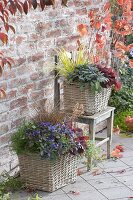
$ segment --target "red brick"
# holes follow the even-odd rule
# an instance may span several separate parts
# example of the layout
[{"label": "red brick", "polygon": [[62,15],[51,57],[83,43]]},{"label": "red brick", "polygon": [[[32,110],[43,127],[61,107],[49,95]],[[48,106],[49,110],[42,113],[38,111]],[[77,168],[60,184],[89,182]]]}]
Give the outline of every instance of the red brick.
[{"label": "red brick", "polygon": [[28,38],[25,36],[17,36],[16,39],[16,44],[19,45],[24,42],[26,42],[24,41]]},{"label": "red brick", "polygon": [[52,27],[52,23],[48,22],[49,23],[46,23],[41,22],[37,24],[36,28],[35,28],[37,32],[40,32],[51,29]]},{"label": "red brick", "polygon": [[7,93],[7,97],[8,99],[13,98],[17,97],[16,96],[17,90],[11,90],[11,91]]},{"label": "red brick", "polygon": [[13,129],[18,128],[22,123],[23,125],[23,123],[25,119],[26,118],[19,118],[19,119],[12,121],[11,125],[11,129]]},{"label": "red brick", "polygon": [[9,89],[18,88],[20,86],[24,85],[29,81],[25,78],[16,78],[14,79],[10,81],[9,80],[8,87]]},{"label": "red brick", "polygon": [[20,107],[20,115],[23,116],[28,116],[29,114],[29,109],[27,105],[23,107]]},{"label": "red brick", "polygon": [[4,124],[1,124],[0,127],[0,135],[4,134],[8,132],[9,128],[7,124],[8,123]]},{"label": "red brick", "polygon": [[52,30],[54,31],[49,31],[46,35],[47,38],[55,38],[61,36],[61,30]]},{"label": "red brick", "polygon": [[15,64],[19,66],[20,65],[21,65],[26,62],[26,58],[19,58],[15,60]]},{"label": "red brick", "polygon": [[44,91],[42,90],[38,91],[31,92],[31,96],[30,94],[31,98],[32,99],[34,100],[32,101],[40,100],[38,99],[43,99],[44,97]]},{"label": "red brick", "polygon": [[0,146],[2,146],[8,143],[10,139],[11,134],[10,136],[10,134],[5,134],[1,136],[0,137]]},{"label": "red brick", "polygon": [[27,103],[27,97],[22,97],[17,99],[16,99],[12,101],[11,100],[10,106],[10,110],[12,110],[18,107],[25,106]]},{"label": "red brick", "polygon": [[39,78],[39,74],[35,72],[36,73],[34,73],[30,75],[30,79],[34,81],[38,79]]},{"label": "red brick", "polygon": [[44,58],[44,53],[42,52],[38,53],[37,53],[30,57],[28,60],[30,63],[30,61],[35,62],[40,60]]},{"label": "red brick", "polygon": [[76,9],[76,14],[81,15],[79,16],[83,15],[87,15],[87,9],[85,8],[81,8],[83,9]]},{"label": "red brick", "polygon": [[20,94],[18,95],[23,95],[28,93],[30,91],[28,90],[33,90],[34,88],[34,83],[30,83],[28,84],[23,87],[19,88],[18,93]]}]

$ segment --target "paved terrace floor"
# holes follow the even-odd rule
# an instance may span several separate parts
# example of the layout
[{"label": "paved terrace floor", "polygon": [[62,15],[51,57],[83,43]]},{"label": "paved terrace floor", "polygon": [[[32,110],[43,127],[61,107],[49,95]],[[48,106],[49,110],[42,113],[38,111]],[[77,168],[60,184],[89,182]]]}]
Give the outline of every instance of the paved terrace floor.
[{"label": "paved terrace floor", "polygon": [[[121,136],[115,135],[114,134],[113,139],[112,150],[116,145],[120,144],[124,145],[124,147],[125,151],[122,153],[124,157],[116,161],[110,160],[103,161],[102,163],[99,163],[96,169],[98,169],[99,175],[93,175],[92,172],[95,172],[95,168],[90,172],[85,173],[80,176],[78,176],[77,181],[76,183],[72,184],[69,185],[55,192],[49,194],[49,193],[38,191],[38,193],[42,198],[44,200],[128,200],[133,199],[133,138],[122,138]],[[12,197],[12,200],[27,200],[29,195],[26,192],[23,191],[15,193]],[[77,192],[73,195],[71,191]],[[80,166],[83,165],[82,163]]]}]

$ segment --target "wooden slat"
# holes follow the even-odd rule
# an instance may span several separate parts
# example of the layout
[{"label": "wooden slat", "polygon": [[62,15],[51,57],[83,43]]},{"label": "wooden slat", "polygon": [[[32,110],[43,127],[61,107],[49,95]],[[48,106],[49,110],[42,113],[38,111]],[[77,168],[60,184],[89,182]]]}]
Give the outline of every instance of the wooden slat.
[{"label": "wooden slat", "polygon": [[[54,83],[54,108],[56,109],[60,109],[60,85],[58,81],[59,77],[56,69],[54,73],[55,74]],[[56,54],[55,59],[55,64],[56,66],[58,62],[58,58]]]},{"label": "wooden slat", "polygon": [[109,137],[106,138],[100,142],[96,144],[96,147],[100,147],[101,146],[108,141],[109,141]]}]

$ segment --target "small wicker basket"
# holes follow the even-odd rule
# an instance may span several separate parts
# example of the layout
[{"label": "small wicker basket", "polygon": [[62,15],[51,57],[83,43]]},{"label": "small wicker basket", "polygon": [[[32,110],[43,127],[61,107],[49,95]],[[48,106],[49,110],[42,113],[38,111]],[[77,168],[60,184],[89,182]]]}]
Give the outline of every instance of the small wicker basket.
[{"label": "small wicker basket", "polygon": [[18,156],[19,160],[20,170],[20,175],[22,180],[26,185],[27,186],[32,188],[49,192],[52,192],[70,183],[72,183],[76,181],[77,173],[77,164],[78,158],[79,157],[68,154],[55,161],[51,161],[43,159],[38,155],[34,154],[30,155],[20,155]]},{"label": "small wicker basket", "polygon": [[64,110],[69,111],[67,112],[72,112],[74,107],[78,103],[83,105],[84,109],[86,115],[92,115],[96,113],[100,112],[106,109],[108,104],[109,98],[111,94],[111,88],[103,88],[100,92],[94,91],[93,91],[89,85],[86,85],[83,91],[82,92],[78,83],[67,84],[69,83],[64,82]]}]

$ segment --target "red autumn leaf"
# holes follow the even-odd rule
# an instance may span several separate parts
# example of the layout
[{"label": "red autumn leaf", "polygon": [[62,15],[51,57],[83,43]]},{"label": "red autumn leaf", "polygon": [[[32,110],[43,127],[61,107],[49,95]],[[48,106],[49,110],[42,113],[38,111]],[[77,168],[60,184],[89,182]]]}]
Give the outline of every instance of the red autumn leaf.
[{"label": "red autumn leaf", "polygon": [[100,29],[101,25],[101,22],[100,21],[96,21],[94,24],[94,26],[97,30]]},{"label": "red autumn leaf", "polygon": [[8,36],[4,33],[1,33],[0,31],[0,40],[4,43],[2,44],[7,44],[8,40]]},{"label": "red autumn leaf", "polygon": [[99,48],[103,48],[105,41],[105,37],[102,35],[97,33],[96,36],[96,40],[95,40],[98,46],[96,47]]},{"label": "red autumn leaf", "polygon": [[126,11],[128,10],[124,11],[123,12],[123,16],[126,20],[131,21],[133,17],[133,12],[131,11]]},{"label": "red autumn leaf", "polygon": [[13,26],[9,25],[9,27],[12,31],[15,35],[15,28]]},{"label": "red autumn leaf", "polygon": [[133,47],[133,43],[127,46],[127,51],[130,51]]},{"label": "red autumn leaf", "polygon": [[0,99],[7,97],[6,96],[5,90],[0,88]]},{"label": "red autumn leaf", "polygon": [[87,25],[83,24],[79,24],[81,25],[78,25],[77,29],[80,35],[80,36],[84,36],[88,34]]},{"label": "red autumn leaf", "polygon": [[118,91],[122,88],[122,86],[121,82],[117,81],[115,84],[115,90]]},{"label": "red autumn leaf", "polygon": [[128,46],[124,46],[126,45],[122,42],[116,42],[115,47],[115,49],[119,51],[119,50],[123,52],[124,54],[126,52],[128,48],[126,47]]},{"label": "red autumn leaf", "polygon": [[62,0],[62,5],[67,6],[67,1],[69,0]]},{"label": "red autumn leaf", "polygon": [[104,6],[104,10],[105,12],[110,9],[111,5],[110,2],[106,2]]},{"label": "red autumn leaf", "polygon": [[9,9],[12,15],[16,15],[15,14],[17,10],[16,3],[15,5],[14,1],[8,1],[10,2],[10,6],[8,7],[11,9]]},{"label": "red autumn leaf", "polygon": [[7,0],[3,0],[5,6],[7,6],[8,1]]},{"label": "red autumn leaf", "polygon": [[45,6],[45,4],[43,0],[40,0],[40,4],[42,11],[44,10]]},{"label": "red autumn leaf", "polygon": [[3,8],[3,6],[1,2],[0,4],[0,12],[2,12]]},{"label": "red autumn leaf", "polygon": [[129,65],[132,69],[133,67],[133,60],[129,60]]},{"label": "red autumn leaf", "polygon": [[117,4],[121,6],[123,6],[126,2],[127,4],[127,0],[117,0]]},{"label": "red autumn leaf", "polygon": [[90,10],[89,14],[88,15],[90,19],[94,18],[95,14],[95,11],[94,10]]},{"label": "red autumn leaf", "polygon": [[111,157],[115,158],[119,158],[124,157],[122,156],[124,155],[120,154],[120,150],[116,148],[111,152]]},{"label": "red autumn leaf", "polygon": [[6,22],[4,26],[6,31],[8,32],[9,30],[9,26]]},{"label": "red autumn leaf", "polygon": [[114,26],[114,30],[117,34],[124,35],[122,36],[128,35],[132,33],[132,27],[128,22],[127,20],[116,20]]},{"label": "red autumn leaf", "polygon": [[37,0],[32,0],[32,5],[35,10],[37,7]]},{"label": "red autumn leaf", "polygon": [[124,1],[122,0],[117,0],[117,4],[119,5],[123,5]]},{"label": "red autumn leaf", "polygon": [[121,151],[119,152],[124,152],[124,147],[121,145],[117,145],[115,148],[119,150]]},{"label": "red autumn leaf", "polygon": [[110,28],[112,25],[112,14],[110,13],[108,13],[104,18],[103,20],[104,24],[108,26]]},{"label": "red autumn leaf", "polygon": [[18,10],[22,15],[23,12],[23,5],[20,1],[19,4],[17,0],[15,1],[16,5],[16,6]]},{"label": "red autumn leaf", "polygon": [[47,4],[47,6],[54,5],[55,4],[55,0],[44,0],[46,6]]},{"label": "red autumn leaf", "polygon": [[95,64],[99,63],[100,61],[100,57],[96,56],[93,56],[93,60]]},{"label": "red autumn leaf", "polygon": [[26,0],[25,1],[23,5],[23,9],[25,14],[29,13],[28,12],[28,4]]}]

